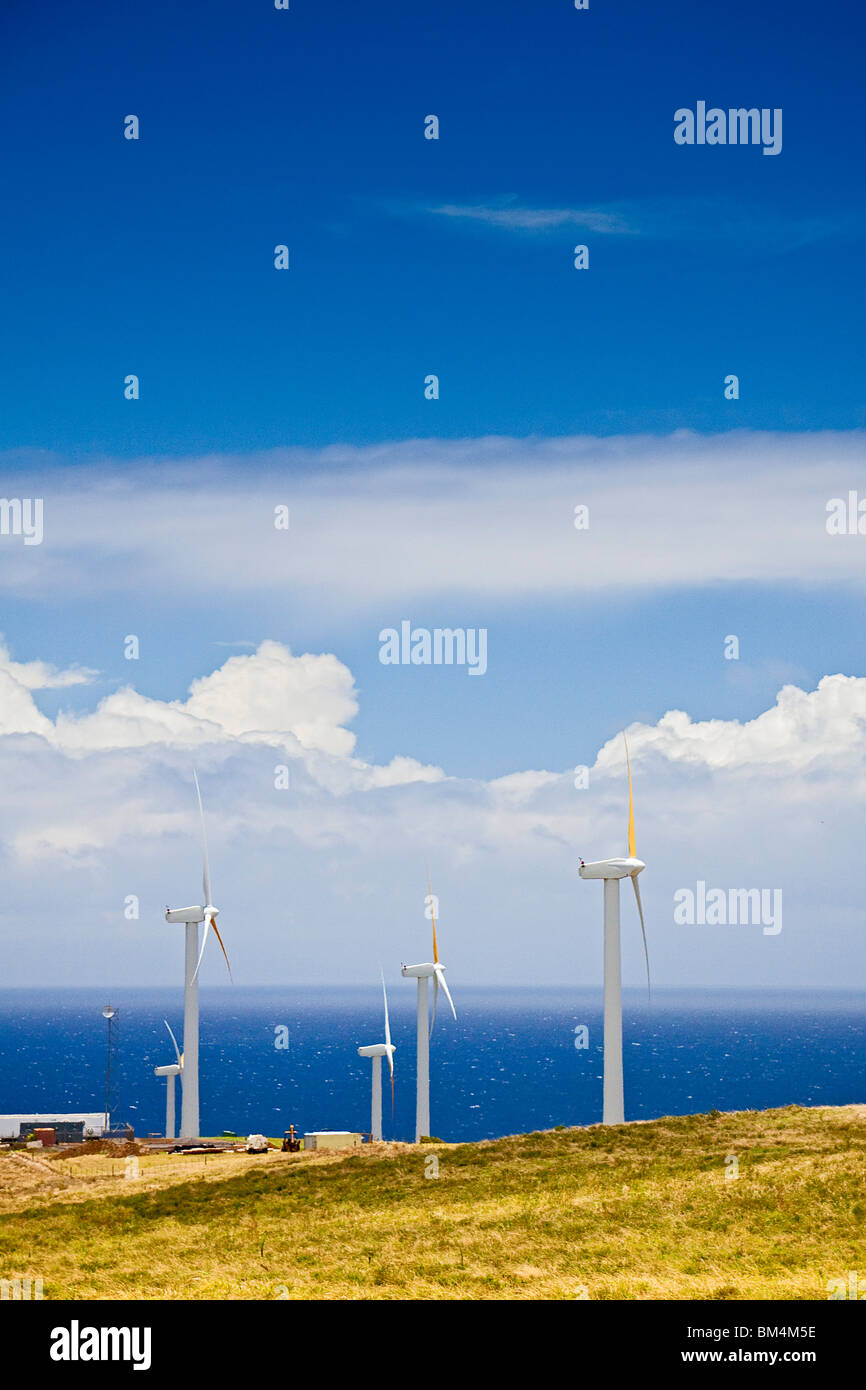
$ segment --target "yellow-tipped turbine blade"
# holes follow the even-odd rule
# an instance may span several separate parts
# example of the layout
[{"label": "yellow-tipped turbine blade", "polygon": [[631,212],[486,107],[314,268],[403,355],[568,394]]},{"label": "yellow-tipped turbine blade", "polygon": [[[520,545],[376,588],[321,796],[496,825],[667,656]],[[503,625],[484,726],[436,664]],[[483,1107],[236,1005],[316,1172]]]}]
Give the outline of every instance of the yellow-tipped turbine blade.
[{"label": "yellow-tipped turbine blade", "polygon": [[433,959],[434,963],[439,963],[434,902],[430,877],[428,869],[427,877],[428,879],[428,898],[430,906],[433,936]]},{"label": "yellow-tipped turbine blade", "polygon": [[212,926],[224,956],[228,971],[230,980],[233,978],[229,961],[224,944],[221,937],[214,918],[210,918],[210,925]]},{"label": "yellow-tipped turbine blade", "polygon": [[629,791],[628,847],[629,856],[636,859],[635,829],[634,820],[634,807],[632,785],[627,739],[623,730],[623,737],[625,746]]}]

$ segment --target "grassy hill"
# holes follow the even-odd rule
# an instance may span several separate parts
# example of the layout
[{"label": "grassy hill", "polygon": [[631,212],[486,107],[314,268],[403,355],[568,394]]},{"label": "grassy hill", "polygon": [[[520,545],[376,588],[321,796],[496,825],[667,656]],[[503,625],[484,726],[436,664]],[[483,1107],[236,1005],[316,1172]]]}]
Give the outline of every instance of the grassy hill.
[{"label": "grassy hill", "polygon": [[45,1298],[299,1299],[824,1299],[828,1280],[866,1267],[866,1106],[701,1115],[605,1128],[560,1129],[475,1144],[371,1145],[352,1155],[300,1154],[141,1157],[138,1178],[127,1178],[124,1159],[91,1154],[67,1159],[5,1154],[0,1157],[0,1278],[43,1277]]}]

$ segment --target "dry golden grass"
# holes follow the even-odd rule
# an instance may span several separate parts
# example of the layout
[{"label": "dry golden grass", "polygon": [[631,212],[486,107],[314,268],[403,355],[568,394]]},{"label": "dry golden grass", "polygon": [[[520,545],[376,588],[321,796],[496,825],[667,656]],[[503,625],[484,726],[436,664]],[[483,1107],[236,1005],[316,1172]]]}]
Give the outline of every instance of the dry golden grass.
[{"label": "dry golden grass", "polygon": [[[124,1160],[95,1155],[53,1160],[0,1156],[0,1277],[43,1277],[45,1298],[318,1299],[660,1299],[827,1298],[827,1280],[866,1269],[866,1106],[671,1117],[614,1128],[563,1129],[472,1145],[373,1145],[351,1154],[182,1156],[163,1154],[139,1158],[140,1178],[126,1179]],[[726,1156],[738,1156],[739,1177],[726,1181]]]}]

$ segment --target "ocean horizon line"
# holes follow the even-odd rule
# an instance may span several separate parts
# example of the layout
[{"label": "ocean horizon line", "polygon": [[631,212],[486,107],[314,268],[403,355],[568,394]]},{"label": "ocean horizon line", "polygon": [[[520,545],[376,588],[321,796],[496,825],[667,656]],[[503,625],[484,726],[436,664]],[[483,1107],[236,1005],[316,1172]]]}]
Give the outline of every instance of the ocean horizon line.
[{"label": "ocean horizon line", "polygon": [[[866,985],[794,985],[748,986],[731,985],[727,986],[653,986],[652,1000],[665,996],[787,996],[866,995]],[[200,984],[199,993],[230,996],[232,992],[253,991],[272,993],[293,990],[335,994],[339,993],[364,995],[378,988],[375,980],[369,984],[329,984],[318,981],[294,981],[286,983]],[[54,985],[0,985],[0,998],[7,994],[39,993],[44,994],[69,994],[92,991],[111,992],[139,995],[175,991],[183,988],[173,981],[164,983],[125,985],[94,983]],[[462,983],[458,986],[462,994],[551,993],[580,996],[602,990],[604,984],[600,981],[577,985],[556,983],[510,984],[484,984]],[[623,984],[623,994],[646,996],[646,986]]]}]

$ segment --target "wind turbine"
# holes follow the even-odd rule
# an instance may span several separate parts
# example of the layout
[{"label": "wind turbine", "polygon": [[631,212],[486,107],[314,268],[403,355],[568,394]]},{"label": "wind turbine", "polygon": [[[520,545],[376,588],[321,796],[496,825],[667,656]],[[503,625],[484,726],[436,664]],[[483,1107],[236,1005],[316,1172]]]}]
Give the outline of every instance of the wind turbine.
[{"label": "wind turbine", "polygon": [[623,732],[629,788],[628,857],[586,863],[581,859],[579,873],[582,879],[600,879],[604,881],[604,1052],[603,1075],[603,1124],[624,1124],[624,1105],[622,1051],[622,1006],[619,880],[626,877],[631,878],[641,925],[649,988],[649,964],[645,927],[637,878],[646,866],[636,857],[633,796],[627,740]]},{"label": "wind turbine", "polygon": [[154,1067],[154,1075],[166,1077],[166,1110],[165,1139],[171,1139],[175,1138],[175,1079],[179,1074],[183,1079],[183,1057],[179,1050],[177,1042],[168,1022],[164,1020],[175,1049],[177,1060],[176,1064]]},{"label": "wind turbine", "polygon": [[[166,909],[165,917],[167,922],[185,923],[184,1048],[184,1061],[181,1074],[182,1084],[181,1139],[197,1139],[199,1135],[199,1077],[198,1054],[199,1033],[198,976],[209,932],[212,927],[221,948],[231,977],[231,971],[223,942],[216,924],[219,909],[213,906],[202,800],[197,775],[193,772],[200,815],[203,861],[203,887],[204,907],[199,905],[178,909]],[[205,921],[205,931],[199,951],[199,925]]]},{"label": "wind turbine", "polygon": [[402,965],[401,972],[405,978],[417,978],[417,1069],[416,1092],[416,1143],[430,1134],[429,1065],[428,981],[432,977],[434,983],[433,1024],[435,1022],[439,985],[443,988],[455,1020],[457,1015],[444,975],[444,967],[439,960],[436,932],[435,909],[433,895],[429,891],[428,900],[430,905],[433,935],[433,961],[416,965]]},{"label": "wind turbine", "polygon": [[371,1139],[382,1141],[382,1057],[387,1056],[390,1073],[392,1108],[393,1117],[394,1093],[394,1074],[393,1055],[396,1049],[391,1041],[387,996],[383,974],[382,983],[384,1002],[385,1034],[385,1043],[358,1047],[358,1056],[372,1058],[372,1094],[371,1117]]}]

